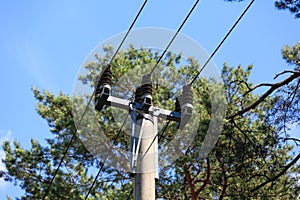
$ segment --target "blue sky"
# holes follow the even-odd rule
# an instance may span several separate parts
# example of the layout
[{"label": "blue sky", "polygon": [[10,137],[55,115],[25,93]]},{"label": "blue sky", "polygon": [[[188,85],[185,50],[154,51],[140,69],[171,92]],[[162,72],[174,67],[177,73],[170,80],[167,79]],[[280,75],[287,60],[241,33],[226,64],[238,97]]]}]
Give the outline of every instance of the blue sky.
[{"label": "blue sky", "polygon": [[[71,95],[76,75],[84,59],[95,46],[108,38],[121,32],[126,31],[135,16],[143,1],[98,1],[94,0],[86,1],[72,0],[60,1],[56,0],[50,1],[17,1],[13,0],[9,1],[0,0],[0,59],[2,75],[0,81],[1,98],[0,103],[0,141],[7,139],[11,140],[16,139],[21,142],[22,146],[29,147],[31,138],[35,138],[44,143],[44,138],[50,136],[46,121],[40,118],[35,110],[35,102],[31,90],[32,85],[50,91],[56,94],[60,91]],[[296,20],[288,11],[279,11],[274,8],[274,1],[256,1],[244,18],[213,59],[220,70],[225,61],[231,66],[254,64],[251,80],[256,83],[263,82],[272,82],[274,74],[289,68],[281,58],[281,49],[283,45],[291,45],[299,41],[300,31],[300,20]],[[182,30],[182,33],[194,39],[210,53],[211,53],[249,2],[237,3],[227,3],[221,0],[202,0]],[[195,1],[149,0],[143,12],[137,22],[134,28],[153,27],[166,28],[176,30]],[[18,188],[0,181],[0,200],[7,194],[14,196],[19,194]]]}]

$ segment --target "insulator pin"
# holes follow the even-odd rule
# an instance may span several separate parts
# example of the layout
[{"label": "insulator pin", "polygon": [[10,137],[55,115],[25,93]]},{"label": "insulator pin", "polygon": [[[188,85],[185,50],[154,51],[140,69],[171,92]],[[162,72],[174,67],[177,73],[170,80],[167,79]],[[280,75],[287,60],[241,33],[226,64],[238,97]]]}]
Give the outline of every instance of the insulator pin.
[{"label": "insulator pin", "polygon": [[112,83],[112,73],[110,67],[111,66],[107,66],[107,68],[106,66],[104,70],[103,68],[100,78],[97,78],[97,82],[95,90],[95,96],[98,96],[101,92],[102,89],[104,85],[110,85],[111,87]]}]

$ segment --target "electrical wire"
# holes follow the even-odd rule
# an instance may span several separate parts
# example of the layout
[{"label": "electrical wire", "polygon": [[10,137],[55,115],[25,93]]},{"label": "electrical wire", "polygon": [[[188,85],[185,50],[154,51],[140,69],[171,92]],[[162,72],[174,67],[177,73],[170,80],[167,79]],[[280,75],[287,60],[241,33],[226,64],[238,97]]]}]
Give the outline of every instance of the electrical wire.
[{"label": "electrical wire", "polygon": [[[235,23],[232,27],[228,32],[220,43],[203,66],[195,76],[192,80],[190,84],[193,84],[200,74],[204,69],[216,53],[223,44],[240,21],[253,4],[255,0],[252,0],[250,3]],[[197,0],[188,14],[172,38],[164,51],[160,57],[157,61],[156,65],[154,67],[151,71],[150,74],[152,74],[155,69],[175,39],[182,28],[193,11],[199,2],[201,0]],[[46,190],[46,192],[43,198],[44,200],[45,198],[49,192],[50,188],[67,153],[73,141],[78,130],[76,129],[70,141],[69,142],[61,160]],[[120,44],[115,53],[112,57],[109,64],[111,64],[121,47],[126,39],[128,35],[138,18],[145,6],[147,2],[147,0],[145,0],[143,4],[131,25],[130,26],[123,39]],[[84,116],[87,111],[93,97],[95,93],[95,90],[89,100],[85,110],[83,114],[80,119],[77,127],[80,126]],[[107,157],[100,168],[92,185],[90,188],[88,193],[85,199],[87,199],[87,198],[99,175],[102,170],[105,163],[108,157]],[[166,125],[161,132],[158,133],[153,140],[143,157],[144,157],[147,152],[149,151],[159,133],[163,134],[168,126],[170,121],[168,121]],[[113,143],[115,143],[122,129],[122,128],[125,123],[124,122],[118,133]],[[126,119],[129,116],[127,115]]]},{"label": "electrical wire", "polygon": [[[197,78],[210,61],[219,49],[220,48],[231,33],[240,21],[250,8],[253,4],[255,0],[252,0],[243,12],[239,17],[231,28],[220,43],[216,48],[209,58],[208,59],[200,70],[192,80],[190,84],[192,85]],[[168,120],[167,123],[160,132],[156,134],[154,138],[151,143],[147,149],[146,153],[144,154],[142,158],[144,158],[144,157],[149,150],[153,144],[155,140],[159,133],[161,136],[162,136],[166,130],[170,122],[170,120]]]},{"label": "electrical wire", "polygon": [[165,131],[169,125],[171,121],[169,119],[166,124],[161,131],[157,133],[152,141],[145,152],[141,159],[142,161],[143,159],[150,149],[157,137],[158,137],[162,136]]},{"label": "electrical wire", "polygon": [[[184,25],[196,7],[200,0],[197,0],[192,7],[187,15],[170,41],[164,51],[161,55],[157,61],[155,65],[152,69],[150,73],[151,74],[153,73],[155,69],[158,65],[159,63],[162,59],[173,42]],[[157,133],[149,146],[146,151],[143,155],[141,159],[142,160],[148,152],[151,147],[156,139],[158,137],[163,134],[169,125],[170,124],[170,120],[169,120],[162,130],[158,133]],[[126,199],[129,200],[129,199],[133,192],[133,188]]]},{"label": "electrical wire", "polygon": [[[75,138],[76,133],[77,133],[78,130],[75,126],[75,130],[68,144],[67,143],[67,148],[66,148],[60,161],[58,165],[50,182],[47,188],[43,197],[43,200],[45,200],[45,199],[49,192],[52,184],[58,172],[59,168],[60,168],[65,157],[68,151],[71,146],[72,143]],[[78,126],[80,125],[83,119],[83,118],[87,111],[92,100],[92,98],[90,98],[86,107],[79,121]],[[95,92],[94,90],[93,95]]]},{"label": "electrical wire", "polygon": [[155,65],[152,69],[150,73],[151,74],[153,73],[155,69],[158,65],[159,63],[162,59],[169,48],[177,36],[178,34],[179,33],[186,22],[196,7],[200,0],[197,0],[194,4],[192,8],[190,9],[189,13],[188,13],[183,21],[170,41],[164,51],[161,55],[157,61]]},{"label": "electrical wire", "polygon": [[[98,178],[104,166],[106,161],[107,161],[108,157],[109,156],[107,156],[102,163],[102,164],[99,170],[98,171],[98,172],[91,186],[90,187],[88,192],[85,197],[85,200],[87,200],[88,197]],[[118,132],[113,141],[112,145],[109,147],[111,148],[115,145],[118,138],[128,118],[129,114],[130,113],[128,113],[125,118],[125,119],[122,124]]]},{"label": "electrical wire", "polygon": [[[65,157],[73,141],[74,140],[78,130],[78,128],[76,128],[80,126],[85,115],[88,109],[95,94],[95,90],[94,90],[83,113],[81,117],[70,140],[65,151],[64,152],[62,157],[60,161],[48,186],[43,197],[43,200],[46,198],[49,192],[55,178],[58,172],[59,168],[60,168]],[[138,18],[142,12],[148,0],[145,0],[138,12],[133,21],[128,29],[126,33],[114,54],[111,59],[109,63],[109,65],[111,64],[119,51],[121,47],[126,39],[128,35],[132,29]]]},{"label": "electrical wire", "polygon": [[208,64],[214,56],[216,53],[218,51],[225,41],[229,36],[234,29],[240,21],[251,7],[253,4],[255,0],[252,0],[240,16],[236,21],[229,31],[227,33],[225,36],[213,52],[207,60],[203,66],[194,77],[191,82],[190,84],[193,84],[200,74]]},{"label": "electrical wire", "polygon": [[[155,65],[152,69],[150,73],[151,74],[152,74],[158,65],[159,63],[162,59],[173,42],[176,38],[179,33],[183,27],[194,10],[200,1],[201,0],[197,0],[192,7],[179,27],[176,32],[173,36],[172,38],[163,52],[157,61]],[[147,153],[153,144],[156,139],[159,135],[161,133],[161,136],[165,131],[168,126],[169,126],[170,120],[169,120],[162,130],[163,130],[163,132],[158,132],[155,136],[151,143],[142,157],[142,160]]]},{"label": "electrical wire", "polygon": [[[184,25],[196,7],[200,0],[197,0],[194,4],[185,18],[174,35],[161,55],[157,61],[155,65],[152,69],[150,73],[151,74],[153,73],[155,69],[158,65],[173,42]],[[148,152],[151,147],[155,141],[157,137],[158,137],[163,134],[169,125],[170,121],[171,120],[169,120],[162,130],[158,133],[157,133],[149,146],[143,155],[141,159],[142,160]],[[129,199],[133,192],[133,189],[132,189],[127,198],[127,200]]]},{"label": "electrical wire", "polygon": [[109,64],[110,66],[112,62],[119,51],[121,47],[126,39],[128,35],[132,29],[138,18],[142,12],[148,0],[145,0],[138,12],[136,16],[128,29],[128,30],[123,38],[123,39],[119,45],[115,53],[112,57]]},{"label": "electrical wire", "polygon": [[[250,8],[254,2],[256,0],[252,0],[250,3],[231,28],[220,43],[216,48],[209,58],[205,63],[203,66],[192,80],[190,84],[193,84],[194,82],[210,61],[214,56],[219,49],[223,44],[240,21]],[[198,0],[196,2],[179,28],[171,40],[162,54],[156,63],[156,64],[152,70],[151,70],[150,74],[152,74],[154,70],[157,66],[159,62],[160,62],[170,46],[174,40],[185,23],[192,12],[198,3],[200,1]],[[148,152],[151,147],[156,139],[158,137],[163,135],[169,125],[171,121],[169,119],[166,124],[160,132],[156,134],[154,138],[144,154],[141,159],[143,159]],[[129,199],[133,192],[133,189],[132,189],[127,198],[127,200]]]},{"label": "electrical wire", "polygon": [[[152,69],[150,73],[151,74],[153,73],[155,69],[158,65],[159,63],[162,59],[169,48],[177,36],[178,34],[181,30],[192,13],[200,1],[201,0],[197,0],[192,7],[179,27],[176,32],[173,36],[172,38],[163,52],[157,61],[155,65]],[[158,136],[163,134],[169,125],[170,123],[170,119],[164,127],[163,127],[162,131],[158,132],[155,136],[151,143],[144,154],[141,159],[143,159],[148,152],[151,147]]]},{"label": "electrical wire", "polygon": [[[173,42],[184,25],[188,19],[189,17],[192,13],[199,2],[201,0],[197,0],[194,4],[192,8],[191,8],[189,12],[183,21],[174,35],[168,44],[164,51],[161,55],[157,61],[155,66],[152,69],[150,73],[151,75],[155,69],[164,56],[167,51]],[[142,158],[143,159],[146,154],[149,150],[153,144],[155,140],[159,135],[159,133],[157,133],[155,137],[149,146]],[[168,122],[164,128],[163,131],[163,133],[168,126],[170,122],[169,120]]]},{"label": "electrical wire", "polygon": [[[234,29],[253,4],[255,0],[252,0],[241,15],[228,32],[220,43],[216,48],[209,58],[193,79],[190,84],[193,84],[194,82],[210,61],[229,36]],[[164,56],[167,51],[175,39],[182,28],[193,11],[199,2],[199,0],[197,0],[188,14],[168,44],[164,51],[161,55],[157,61],[155,66],[151,70],[150,74],[152,74],[155,69]],[[158,136],[163,135],[170,123],[170,119],[160,132],[156,134],[154,138],[144,154],[141,159],[143,159],[155,141]],[[103,163],[90,189],[88,194],[90,193],[91,189],[95,183],[95,182],[99,175],[104,165],[104,163]],[[133,192],[133,188],[127,198],[128,199],[129,199]],[[85,199],[86,200],[88,195],[87,195]],[[125,119],[124,123],[127,120]],[[121,127],[120,131],[123,128]]]},{"label": "electrical wire", "polygon": [[[162,135],[165,131],[169,125],[171,121],[169,119],[168,121],[161,131],[155,135],[155,136],[151,143],[143,155],[141,159],[142,161],[143,159],[146,155],[150,149],[154,142],[156,138],[162,136]],[[128,195],[126,199],[126,200],[130,200],[129,199],[131,196],[134,190],[133,187],[132,189]]]}]

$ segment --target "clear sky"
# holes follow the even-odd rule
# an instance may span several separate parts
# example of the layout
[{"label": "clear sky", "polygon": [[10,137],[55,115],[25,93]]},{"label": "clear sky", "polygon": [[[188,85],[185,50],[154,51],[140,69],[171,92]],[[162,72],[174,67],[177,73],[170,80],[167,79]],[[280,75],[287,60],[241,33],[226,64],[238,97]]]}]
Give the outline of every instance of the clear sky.
[{"label": "clear sky", "polygon": [[[31,138],[35,138],[44,144],[44,138],[50,136],[46,121],[40,118],[35,110],[35,100],[31,91],[32,86],[51,91],[56,94],[60,91],[71,95],[76,75],[84,59],[94,47],[106,39],[127,29],[144,1],[119,1],[115,0],[107,1],[89,0],[91,1],[68,0],[36,1],[32,0],[20,1],[13,0],[9,1],[0,0],[0,60],[1,70],[0,89],[1,93],[0,106],[0,142],[7,139],[20,141],[22,146],[29,147]],[[257,0],[241,22],[236,28],[214,58],[215,62],[220,70],[225,61],[231,66],[254,64],[251,80],[256,83],[263,82],[272,82],[274,74],[289,68],[281,58],[281,49],[283,45],[291,45],[299,41],[300,33],[300,19],[296,20],[288,11],[279,11],[274,8],[274,1]],[[221,0],[202,0],[182,30],[182,33],[194,39],[210,53],[212,52],[237,18],[250,1],[239,3],[228,3]],[[176,30],[195,1],[149,0],[143,12],[137,22],[134,28],[153,27],[166,28]],[[11,184],[0,182],[0,199],[4,199],[5,195],[8,194],[13,197],[19,194],[19,189]],[[0,157],[4,156],[0,150]],[[4,167],[0,163],[0,169]]]}]

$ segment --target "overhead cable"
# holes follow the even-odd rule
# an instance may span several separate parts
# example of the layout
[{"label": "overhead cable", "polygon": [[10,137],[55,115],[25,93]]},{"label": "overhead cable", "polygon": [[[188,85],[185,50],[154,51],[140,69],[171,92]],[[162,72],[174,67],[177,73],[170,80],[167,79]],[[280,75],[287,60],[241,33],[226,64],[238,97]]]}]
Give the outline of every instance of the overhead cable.
[{"label": "overhead cable", "polygon": [[[95,89],[92,94],[82,115],[76,127],[75,126],[75,130],[68,144],[67,143],[67,147],[65,150],[61,159],[47,188],[43,197],[43,200],[46,198],[49,192],[55,178],[64,160],[66,155],[69,150],[74,139],[78,131],[78,127],[80,126],[85,115],[88,109],[95,94]],[[142,12],[148,0],[145,0],[134,19],[127,31],[121,42],[118,47],[114,54],[110,60],[109,65],[111,64],[116,56],[127,37],[128,35],[132,29],[138,18]]]}]

